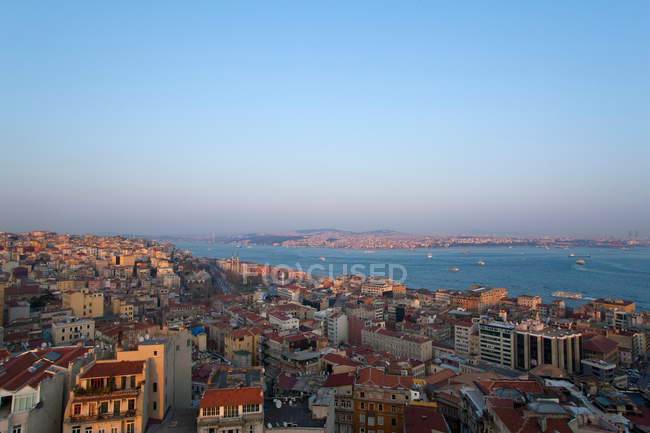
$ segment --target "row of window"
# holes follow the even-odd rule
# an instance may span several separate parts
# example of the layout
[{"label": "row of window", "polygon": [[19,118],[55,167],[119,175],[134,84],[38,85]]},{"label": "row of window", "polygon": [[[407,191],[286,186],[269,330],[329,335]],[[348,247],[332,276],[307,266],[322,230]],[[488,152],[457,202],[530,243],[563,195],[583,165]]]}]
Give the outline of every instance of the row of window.
[{"label": "row of window", "polygon": [[[367,406],[365,402],[360,402],[359,407],[360,409],[364,409],[375,410],[375,404],[370,402]],[[383,409],[383,404],[378,404],[378,408],[376,409],[380,412],[383,412],[384,408]],[[391,412],[395,414],[398,410],[396,406],[391,406]]]},{"label": "row of window", "polygon": [[[126,433],[135,433],[135,426],[134,422],[126,422]],[[72,426],[72,433],[82,433],[81,426]],[[84,429],[84,433],[93,433],[93,426],[86,426]],[[119,429],[119,426],[111,426],[110,433],[118,433]],[[106,432],[103,426],[97,427],[96,433],[106,433]],[[12,432],[15,433],[17,432]]]},{"label": "row of window", "polygon": [[[99,413],[104,414],[109,412],[109,401],[104,401],[99,404]],[[97,407],[96,403],[92,402],[88,404],[88,415],[92,416],[96,415]],[[78,403],[73,405],[73,416],[80,416],[82,413],[82,404]],[[120,413],[121,407],[121,401],[116,399],[113,403],[113,413],[117,415]],[[130,411],[135,410],[136,403],[135,399],[128,399],[127,402],[127,409]]]},{"label": "row of window", "polygon": [[[223,417],[239,417],[239,406],[224,406],[224,413]],[[208,407],[202,409],[202,416],[220,416],[220,407]],[[243,405],[243,413],[254,413],[260,411],[260,405],[258,404],[250,405]]]}]

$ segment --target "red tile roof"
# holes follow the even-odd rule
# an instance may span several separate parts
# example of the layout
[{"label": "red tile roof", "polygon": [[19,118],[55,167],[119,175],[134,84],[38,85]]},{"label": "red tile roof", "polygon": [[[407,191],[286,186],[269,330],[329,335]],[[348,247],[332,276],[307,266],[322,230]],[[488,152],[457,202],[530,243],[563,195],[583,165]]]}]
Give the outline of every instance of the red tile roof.
[{"label": "red tile roof", "polygon": [[593,337],[583,341],[583,350],[592,352],[597,353],[609,353],[617,348],[617,343],[603,336],[597,335]]},{"label": "red tile roof", "polygon": [[200,403],[200,408],[207,408],[223,406],[228,406],[252,404],[263,404],[263,392],[261,387],[249,387],[245,388],[234,388],[212,389],[207,389]]},{"label": "red tile roof", "polygon": [[442,414],[428,408],[424,408],[413,406],[406,406],[404,409],[404,430],[409,433],[430,433],[434,432],[447,433],[452,433]]},{"label": "red tile roof", "polygon": [[332,374],[328,376],[323,386],[326,387],[337,387],[342,386],[353,385],[355,378],[355,374],[351,372],[348,373]]},{"label": "red tile roof", "polygon": [[140,360],[138,361],[112,361],[104,362],[102,361],[98,362],[85,372],[82,376],[83,379],[90,378],[117,376],[141,374],[144,368],[145,360]]}]

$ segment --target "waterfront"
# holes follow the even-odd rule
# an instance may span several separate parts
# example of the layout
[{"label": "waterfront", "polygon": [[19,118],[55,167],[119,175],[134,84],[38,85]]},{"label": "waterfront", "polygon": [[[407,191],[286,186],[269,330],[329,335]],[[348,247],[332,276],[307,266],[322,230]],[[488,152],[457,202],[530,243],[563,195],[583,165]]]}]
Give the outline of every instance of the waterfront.
[{"label": "waterfront", "polygon": [[[315,248],[288,248],[265,246],[254,246],[235,249],[232,245],[195,243],[177,243],[178,248],[190,250],[196,256],[226,258],[238,250],[241,260],[274,265],[285,265],[292,268],[301,267],[304,271],[311,266],[320,265],[328,269],[331,264],[336,275],[358,263],[367,271],[372,264],[385,265],[394,264],[403,265],[407,272],[406,285],[410,288],[445,289],[467,289],[473,284],[505,287],[514,296],[525,293],[539,295],[547,302],[552,301],[551,292],[558,290],[583,293],[583,301],[566,301],[569,305],[586,301],[591,298],[614,297],[635,300],[639,309],[650,309],[650,248],[638,248],[626,250],[602,248],[549,249],[529,247],[511,248],[434,249],[428,250],[376,250],[371,254],[358,250]],[[584,266],[576,264],[576,259],[589,255]],[[449,267],[459,267],[459,272],[448,271]],[[485,266],[477,265],[478,260],[485,262]],[[572,252],[576,257],[569,257]]]}]

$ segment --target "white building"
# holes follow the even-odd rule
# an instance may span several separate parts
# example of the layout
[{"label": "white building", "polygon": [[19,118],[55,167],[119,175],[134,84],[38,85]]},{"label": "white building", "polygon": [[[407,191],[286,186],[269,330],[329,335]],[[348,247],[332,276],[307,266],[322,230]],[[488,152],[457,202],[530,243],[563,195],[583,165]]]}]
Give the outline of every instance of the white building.
[{"label": "white building", "polygon": [[330,343],[336,345],[343,344],[341,343],[348,344],[348,320],[347,315],[341,312],[335,312],[327,316],[327,337]]}]

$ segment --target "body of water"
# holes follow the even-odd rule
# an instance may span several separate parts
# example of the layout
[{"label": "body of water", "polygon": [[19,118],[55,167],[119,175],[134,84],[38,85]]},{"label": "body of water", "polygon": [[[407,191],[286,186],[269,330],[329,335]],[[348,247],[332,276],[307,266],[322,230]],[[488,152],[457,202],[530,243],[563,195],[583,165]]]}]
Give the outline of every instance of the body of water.
[{"label": "body of water", "polygon": [[[544,249],[531,247],[511,248],[434,249],[402,250],[374,250],[373,254],[360,250],[317,248],[289,248],[265,246],[255,246],[238,248],[228,245],[193,243],[178,243],[177,248],[191,251],[196,256],[220,258],[229,258],[233,252],[239,252],[240,260],[307,270],[311,267],[321,265],[315,272],[325,274],[351,273],[352,266],[357,265],[357,270],[367,276],[373,268],[376,272],[388,272],[389,266],[393,265],[395,279],[401,277],[401,268],[406,271],[405,285],[414,289],[468,289],[472,284],[505,287],[512,297],[522,294],[540,295],[546,303],[552,300],[551,293],[558,290],[582,293],[585,299],[605,297],[621,298],[636,301],[638,309],[650,310],[650,249],[642,248],[625,250],[601,248]],[[578,259],[584,259],[585,265],[575,264]],[[478,261],[486,262],[484,266],[477,265]],[[450,271],[449,268],[459,268],[457,272]]]}]

